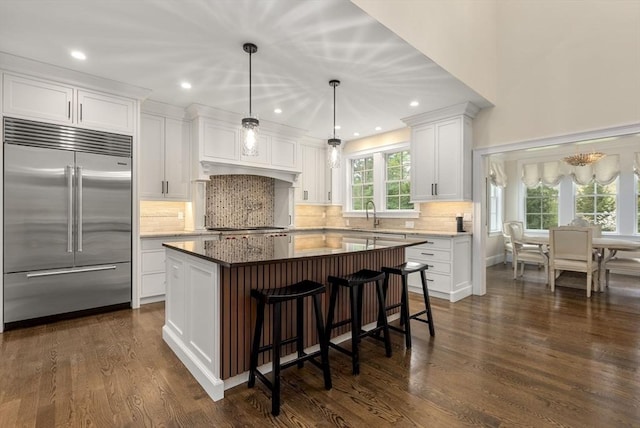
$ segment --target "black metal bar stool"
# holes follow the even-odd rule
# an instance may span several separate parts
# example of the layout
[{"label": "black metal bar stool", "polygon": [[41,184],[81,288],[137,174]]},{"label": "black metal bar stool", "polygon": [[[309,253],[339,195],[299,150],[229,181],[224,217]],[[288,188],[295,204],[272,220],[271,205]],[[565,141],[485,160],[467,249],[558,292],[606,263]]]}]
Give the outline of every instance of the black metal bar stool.
[{"label": "black metal bar stool", "polygon": [[[328,280],[331,285],[331,292],[327,322],[326,341],[329,346],[352,357],[352,373],[355,375],[359,374],[359,342],[361,338],[374,335],[382,329],[384,336],[385,348],[387,357],[391,357],[391,343],[384,305],[384,296],[383,285],[385,274],[381,272],[364,269],[342,277],[329,276]],[[362,320],[363,288],[366,283],[375,283],[377,296],[380,325],[369,331],[362,331]],[[349,289],[350,303],[350,318],[333,323],[339,287],[345,287]],[[332,329],[351,323],[351,351],[330,341]]]},{"label": "black metal bar stool", "polygon": [[[411,337],[410,320],[412,319],[426,323],[429,325],[430,336],[434,336],[435,332],[425,272],[428,268],[428,265],[415,262],[408,262],[394,267],[383,267],[382,270],[385,274],[385,278],[383,288],[384,294],[386,299],[388,289],[389,277],[393,274],[401,276],[402,285],[401,292],[401,302],[385,306],[385,312],[400,307],[400,325],[405,327],[403,329],[389,324],[389,329],[395,330],[405,335],[406,348],[411,348]],[[424,299],[425,309],[409,316],[408,292],[407,275],[416,272],[420,272],[422,286]],[[426,319],[419,318],[426,313]],[[383,320],[379,320],[378,325],[382,324]]]},{"label": "black metal bar stool", "polygon": [[[256,376],[272,391],[272,415],[277,416],[280,410],[280,391],[281,387],[280,376],[281,370],[297,364],[299,368],[303,367],[304,361],[308,360],[323,370],[325,387],[328,390],[332,388],[325,331],[321,309],[320,295],[326,291],[326,287],[322,284],[308,280],[304,280],[295,284],[280,288],[259,290],[251,289],[251,297],[256,299],[258,304],[257,317],[250,357],[250,367],[248,383],[249,388],[254,387]],[[303,305],[305,297],[312,297],[320,346],[320,350],[308,354],[304,352],[304,326]],[[296,336],[283,340],[281,338],[281,303],[296,299]],[[273,343],[260,347],[260,341],[264,324],[265,306],[268,304],[273,305],[273,333]],[[273,349],[272,361],[273,371],[273,382],[257,369],[258,359],[259,354]],[[281,346],[296,342],[297,352],[298,357],[281,365]],[[314,357],[321,356],[321,363],[317,362]]]}]

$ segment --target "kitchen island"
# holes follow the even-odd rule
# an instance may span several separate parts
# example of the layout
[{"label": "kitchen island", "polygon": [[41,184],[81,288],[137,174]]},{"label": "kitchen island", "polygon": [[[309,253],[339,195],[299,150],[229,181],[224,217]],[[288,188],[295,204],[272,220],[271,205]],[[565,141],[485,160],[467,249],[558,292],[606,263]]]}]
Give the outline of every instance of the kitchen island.
[{"label": "kitchen island", "polygon": [[[255,321],[255,306],[249,297],[252,288],[278,288],[306,279],[326,284],[328,275],[344,275],[364,268],[378,270],[383,266],[393,266],[405,262],[405,247],[425,243],[425,238],[396,239],[364,234],[316,233],[270,233],[249,235],[228,235],[222,238],[166,243],[166,313],[162,337],[203,387],[212,399],[218,400],[224,397],[224,390],[247,381],[252,328]],[[363,300],[363,326],[376,323],[377,311],[373,287],[367,287]],[[310,306],[305,308],[305,348],[317,346],[318,340]],[[283,337],[291,337],[296,324],[296,313],[293,305],[285,305],[283,309]],[[389,299],[399,301],[400,281],[394,277],[389,286]],[[337,319],[342,319],[347,309],[346,295],[341,293],[338,298]],[[350,337],[349,326],[342,326],[332,340],[337,342]],[[263,353],[259,364],[264,365],[270,362],[270,353]],[[329,293],[323,296],[323,311],[326,312]],[[282,355],[293,354],[292,347],[283,349]],[[267,333],[271,329],[265,319]],[[267,334],[264,340],[268,343],[271,339]]]}]

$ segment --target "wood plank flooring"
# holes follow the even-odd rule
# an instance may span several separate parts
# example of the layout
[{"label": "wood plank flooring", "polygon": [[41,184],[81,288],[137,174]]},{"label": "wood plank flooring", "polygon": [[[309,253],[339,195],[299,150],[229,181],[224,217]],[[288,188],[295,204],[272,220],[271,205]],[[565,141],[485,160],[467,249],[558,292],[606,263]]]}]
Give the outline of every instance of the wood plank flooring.
[{"label": "wood plank flooring", "polygon": [[[278,418],[271,417],[269,393],[260,383],[252,390],[242,385],[227,391],[225,400],[213,403],[161,339],[164,304],[149,304],[138,310],[121,311],[8,332],[0,335],[0,427],[132,427],[155,426],[180,427],[283,426],[394,427],[518,426],[609,427],[640,426],[640,284],[637,278],[612,276],[611,289],[587,299],[583,290],[561,287],[584,280],[579,277],[560,277],[555,295],[549,292],[538,269],[527,267],[524,280],[512,281],[510,266],[497,265],[488,270],[488,295],[452,303],[432,298],[437,337],[430,339],[426,324],[413,322],[413,349],[405,351],[401,335],[393,333],[393,358],[385,358],[382,343],[367,338],[362,342],[361,375],[353,377],[347,356],[331,350],[330,355],[334,389],[324,391],[321,372],[309,363],[302,369],[290,368],[283,372],[282,410]],[[414,311],[420,306],[421,297],[412,295]]]}]

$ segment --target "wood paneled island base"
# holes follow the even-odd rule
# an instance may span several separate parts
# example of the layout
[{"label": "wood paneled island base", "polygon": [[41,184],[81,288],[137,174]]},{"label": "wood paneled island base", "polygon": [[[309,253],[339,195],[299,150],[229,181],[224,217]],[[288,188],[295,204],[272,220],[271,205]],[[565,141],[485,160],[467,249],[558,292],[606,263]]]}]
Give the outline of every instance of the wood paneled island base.
[{"label": "wood paneled island base", "polygon": [[[328,275],[344,275],[365,268],[379,271],[382,266],[394,266],[404,262],[404,247],[425,242],[418,239],[372,241],[325,234],[316,237],[315,246],[309,247],[311,236],[290,234],[286,236],[257,236],[219,241],[189,242],[165,244],[167,255],[167,278],[166,317],[162,337],[212,398],[216,400],[223,398],[225,390],[246,381],[249,362],[252,331],[255,321],[256,309],[250,298],[251,288],[278,288],[306,279],[326,284]],[[363,302],[363,325],[376,323],[377,318],[376,300],[373,287],[365,287]],[[293,337],[296,323],[296,310],[293,304],[283,305],[282,338]],[[310,306],[305,308],[305,348],[317,346],[318,340]],[[337,321],[348,316],[348,299],[342,289],[338,299]],[[398,278],[392,278],[389,289],[389,301],[400,301],[400,284]],[[334,334],[334,342],[350,338],[349,326],[345,325]],[[263,344],[270,343],[271,319],[268,313]],[[258,364],[263,365],[270,363],[271,353],[262,353]],[[322,305],[325,318],[330,291],[328,287]],[[282,355],[295,353],[294,343],[283,348]],[[243,258],[242,247],[250,254],[242,261],[235,261]]]}]

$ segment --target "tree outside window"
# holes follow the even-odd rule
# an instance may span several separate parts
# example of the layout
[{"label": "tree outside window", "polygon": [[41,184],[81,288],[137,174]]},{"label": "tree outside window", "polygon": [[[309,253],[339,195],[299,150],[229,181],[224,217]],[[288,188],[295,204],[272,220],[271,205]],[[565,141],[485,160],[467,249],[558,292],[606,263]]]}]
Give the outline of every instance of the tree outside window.
[{"label": "tree outside window", "polygon": [[414,205],[410,201],[410,152],[407,150],[386,154],[386,210],[397,210],[414,209]]},{"label": "tree outside window", "polygon": [[374,186],[373,185],[374,180],[373,167],[373,156],[363,157],[364,158],[353,159],[351,162],[351,176],[352,194],[351,201],[353,210],[364,210],[366,202],[373,199]]},{"label": "tree outside window", "polygon": [[526,188],[525,209],[526,229],[547,230],[558,225],[558,201],[559,191],[557,187],[550,187],[540,184],[536,188]]},{"label": "tree outside window", "polygon": [[577,186],[575,200],[575,216],[584,218],[593,224],[601,225],[602,231],[615,232],[617,229],[617,181],[607,185],[601,185],[595,182],[582,186]]}]

